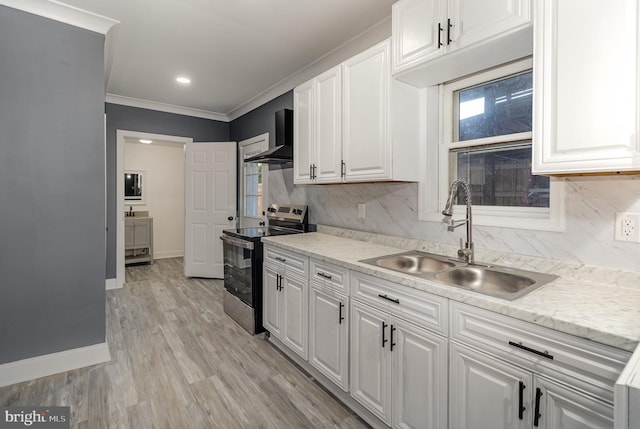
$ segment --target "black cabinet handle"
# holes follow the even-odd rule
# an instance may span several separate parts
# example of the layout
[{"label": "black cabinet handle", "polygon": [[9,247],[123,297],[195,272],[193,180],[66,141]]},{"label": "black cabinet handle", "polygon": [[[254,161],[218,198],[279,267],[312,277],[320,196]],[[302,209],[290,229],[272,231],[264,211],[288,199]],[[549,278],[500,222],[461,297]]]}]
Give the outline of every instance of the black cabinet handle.
[{"label": "black cabinet handle", "polygon": [[524,382],[520,381],[519,384],[519,419],[523,421],[523,416],[524,412],[526,409],[523,404],[524,399],[523,396],[524,391],[526,388]]},{"label": "black cabinet handle", "polygon": [[275,259],[281,262],[286,262],[286,260],[287,259],[283,258],[276,256]]},{"label": "black cabinet handle", "polygon": [[399,299],[391,298],[389,297],[385,294],[378,294],[379,297],[384,299],[395,303],[398,304],[400,303]]},{"label": "black cabinet handle", "polygon": [[313,166],[311,163],[309,166],[309,172],[310,180],[314,179],[313,178]]},{"label": "black cabinet handle", "polygon": [[383,320],[382,325],[382,348],[384,348],[386,343],[388,341],[385,337],[385,330],[388,325]]},{"label": "black cabinet handle", "polygon": [[550,354],[546,351],[541,351],[528,347],[524,345],[520,342],[517,343],[512,341],[509,341],[509,345],[526,351],[537,355],[548,359],[553,360],[554,359],[553,355]]},{"label": "black cabinet handle", "polygon": [[233,216],[229,216],[227,219],[229,220],[227,221],[233,221],[234,219],[234,217]]},{"label": "black cabinet handle", "polygon": [[451,20],[449,17],[447,20],[447,45],[450,45],[451,41],[452,43],[451,36],[451,29],[453,25],[451,24]]},{"label": "black cabinet handle", "polygon": [[265,222],[264,221],[260,221],[259,224],[259,226],[265,226]]},{"label": "black cabinet handle", "polygon": [[346,165],[344,161],[342,159],[341,164],[341,177],[343,177],[343,179],[346,175]]},{"label": "black cabinet handle", "polygon": [[342,310],[345,305],[341,302],[339,304],[339,324],[341,324],[344,319],[343,315],[342,314]]},{"label": "black cabinet handle", "polygon": [[539,425],[539,418],[541,417],[540,410],[540,400],[543,394],[541,389],[540,388],[536,388],[535,408],[534,415],[534,427],[538,427]]},{"label": "black cabinet handle", "polygon": [[438,49],[443,46],[442,39],[442,35],[443,29],[441,23],[438,23]]},{"label": "black cabinet handle", "polygon": [[394,341],[394,331],[397,329],[393,326],[395,325],[391,325],[390,334],[390,351],[393,351],[393,349],[396,344]]},{"label": "black cabinet handle", "polygon": [[326,279],[331,280],[332,278],[332,276],[324,273],[325,272],[317,272],[317,275]]},{"label": "black cabinet handle", "polygon": [[280,290],[280,275],[278,274],[276,274],[276,288],[279,292]]}]

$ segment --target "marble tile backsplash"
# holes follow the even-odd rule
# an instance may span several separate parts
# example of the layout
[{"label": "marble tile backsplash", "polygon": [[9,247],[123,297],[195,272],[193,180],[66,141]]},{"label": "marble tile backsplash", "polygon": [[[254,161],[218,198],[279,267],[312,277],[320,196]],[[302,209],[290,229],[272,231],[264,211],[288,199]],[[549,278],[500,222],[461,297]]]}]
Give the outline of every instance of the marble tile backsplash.
[{"label": "marble tile backsplash", "polygon": [[[491,259],[491,252],[530,256],[564,262],[567,270],[584,265],[631,271],[640,271],[640,244],[614,241],[614,221],[616,212],[640,212],[640,176],[613,176],[575,177],[566,179],[566,230],[562,233],[498,227],[474,226],[474,240],[479,261]],[[308,205],[311,223],[430,242],[452,251],[457,248],[460,237],[464,237],[464,228],[449,234],[439,222],[418,221],[418,183],[380,183],[325,185],[293,185],[293,169],[270,171],[268,201],[283,201]],[[357,203],[365,203],[366,215],[364,221],[357,218]],[[593,269],[593,275],[598,275],[598,270]]]}]

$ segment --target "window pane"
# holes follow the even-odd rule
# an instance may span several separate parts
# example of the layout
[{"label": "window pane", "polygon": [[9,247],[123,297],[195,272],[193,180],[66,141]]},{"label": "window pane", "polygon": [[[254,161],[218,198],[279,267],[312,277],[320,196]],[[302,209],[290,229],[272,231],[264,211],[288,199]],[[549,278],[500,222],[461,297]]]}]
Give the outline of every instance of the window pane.
[{"label": "window pane", "polygon": [[488,137],[532,131],[532,71],[454,92],[458,124],[454,128],[454,141],[464,141]]},{"label": "window pane", "polygon": [[[515,144],[468,149],[450,150],[450,157],[452,180],[459,179],[467,181],[472,189],[472,205],[524,207],[549,207],[549,177],[532,175],[531,170],[531,144]],[[464,192],[459,195],[458,204],[464,204]]]}]

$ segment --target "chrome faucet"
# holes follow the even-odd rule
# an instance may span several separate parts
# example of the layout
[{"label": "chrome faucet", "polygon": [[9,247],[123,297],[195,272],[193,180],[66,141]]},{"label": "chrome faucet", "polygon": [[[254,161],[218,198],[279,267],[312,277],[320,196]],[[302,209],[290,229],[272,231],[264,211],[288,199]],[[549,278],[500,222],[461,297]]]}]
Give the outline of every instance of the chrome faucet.
[{"label": "chrome faucet", "polygon": [[[463,247],[461,238],[461,243],[460,248],[457,253],[459,258],[463,259],[469,264],[474,263],[474,247],[472,239],[472,221],[471,198],[471,192],[469,184],[462,180],[456,180],[451,184],[449,196],[446,202],[445,207],[442,213],[444,217],[441,221],[447,225],[447,229],[450,233],[456,228],[466,223],[466,242]],[[459,186],[462,186],[465,192],[466,200],[466,218],[458,220],[452,219],[454,201],[458,191]]]}]

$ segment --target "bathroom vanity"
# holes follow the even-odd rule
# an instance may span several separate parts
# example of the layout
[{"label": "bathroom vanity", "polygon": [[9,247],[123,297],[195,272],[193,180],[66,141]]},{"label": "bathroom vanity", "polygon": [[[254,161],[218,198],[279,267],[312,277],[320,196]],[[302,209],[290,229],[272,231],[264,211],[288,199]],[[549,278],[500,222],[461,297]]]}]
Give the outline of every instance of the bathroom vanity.
[{"label": "bathroom vanity", "polygon": [[133,263],[139,263],[144,262],[153,263],[153,218],[148,216],[148,213],[139,212],[135,212],[135,216],[125,216],[125,265]]}]

